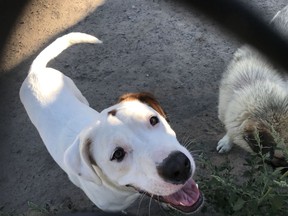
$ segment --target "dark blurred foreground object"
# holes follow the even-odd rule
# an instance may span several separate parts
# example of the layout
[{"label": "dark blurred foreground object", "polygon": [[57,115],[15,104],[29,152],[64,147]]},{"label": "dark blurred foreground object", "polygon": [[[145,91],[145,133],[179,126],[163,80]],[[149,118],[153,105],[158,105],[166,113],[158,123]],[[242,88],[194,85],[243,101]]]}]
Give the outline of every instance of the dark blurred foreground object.
[{"label": "dark blurred foreground object", "polygon": [[287,59],[288,53],[288,42],[283,38],[274,30],[258,16],[255,12],[250,9],[245,5],[237,0],[167,0],[167,3],[171,3],[187,8],[196,9],[200,11],[206,15],[214,21],[217,21],[219,25],[231,32],[237,37],[244,41],[242,43],[247,43],[253,46],[265,55],[273,63],[278,66],[280,66],[288,72],[288,63]]},{"label": "dark blurred foreground object", "polygon": [[1,24],[0,33],[0,58],[1,60],[3,54],[2,51],[7,40],[10,34],[17,19],[21,14],[22,11],[24,10],[25,6],[29,1],[30,0],[0,0],[0,20]]},{"label": "dark blurred foreground object", "polygon": [[93,213],[74,213],[60,214],[57,216],[134,216],[130,214],[120,213],[122,212],[116,213],[111,213],[99,212],[95,213],[97,212]]}]

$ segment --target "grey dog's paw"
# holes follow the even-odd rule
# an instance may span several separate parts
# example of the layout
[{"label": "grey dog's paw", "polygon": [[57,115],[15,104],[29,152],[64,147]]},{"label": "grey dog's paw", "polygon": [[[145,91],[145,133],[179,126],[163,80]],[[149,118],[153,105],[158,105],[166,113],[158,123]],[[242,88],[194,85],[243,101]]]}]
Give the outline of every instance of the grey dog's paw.
[{"label": "grey dog's paw", "polygon": [[225,153],[230,151],[233,145],[233,144],[230,140],[227,134],[218,142],[216,149],[218,153]]}]

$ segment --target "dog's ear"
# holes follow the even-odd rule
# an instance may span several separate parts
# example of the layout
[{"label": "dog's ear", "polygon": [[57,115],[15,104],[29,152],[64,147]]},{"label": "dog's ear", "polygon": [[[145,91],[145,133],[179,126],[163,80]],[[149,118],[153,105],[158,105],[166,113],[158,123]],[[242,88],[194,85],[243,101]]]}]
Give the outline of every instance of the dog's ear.
[{"label": "dog's ear", "polygon": [[64,158],[64,163],[69,170],[71,172],[78,176],[80,176],[85,179],[92,182],[96,183],[96,184],[101,186],[102,182],[97,173],[97,169],[94,168],[97,167],[96,163],[90,154],[90,146],[92,141],[91,140],[86,138],[82,140],[79,136],[77,138],[71,146],[65,151]]},{"label": "dog's ear", "polygon": [[151,107],[155,110],[161,115],[168,121],[169,121],[165,111],[163,109],[160,104],[156,99],[151,93],[143,92],[139,92],[141,93],[131,93],[125,94],[120,97],[118,102],[133,100],[138,100],[141,102],[146,104]]},{"label": "dog's ear", "polygon": [[243,137],[250,147],[254,152],[259,153],[261,147],[263,154],[274,151],[275,145],[276,147],[275,141],[268,127],[263,124],[256,121],[250,120],[248,120],[245,125]]}]

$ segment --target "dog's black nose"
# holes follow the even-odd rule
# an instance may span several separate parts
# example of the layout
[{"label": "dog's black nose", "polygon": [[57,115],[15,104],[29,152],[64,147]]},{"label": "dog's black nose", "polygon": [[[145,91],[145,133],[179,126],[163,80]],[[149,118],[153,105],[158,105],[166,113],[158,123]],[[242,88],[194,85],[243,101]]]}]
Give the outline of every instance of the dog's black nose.
[{"label": "dog's black nose", "polygon": [[165,181],[176,184],[183,184],[190,178],[191,174],[191,164],[189,158],[183,153],[179,151],[174,151],[176,152],[173,152],[158,165],[157,168],[158,173]]}]

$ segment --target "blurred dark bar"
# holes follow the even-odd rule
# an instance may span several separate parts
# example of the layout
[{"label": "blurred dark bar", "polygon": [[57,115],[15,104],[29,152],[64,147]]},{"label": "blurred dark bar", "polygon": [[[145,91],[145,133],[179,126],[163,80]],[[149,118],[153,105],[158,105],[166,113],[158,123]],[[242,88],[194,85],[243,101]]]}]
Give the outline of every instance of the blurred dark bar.
[{"label": "blurred dark bar", "polygon": [[230,32],[243,41],[243,43],[247,43],[255,47],[261,52],[268,57],[271,62],[278,66],[282,66],[288,72],[288,45],[287,40],[282,37],[265,22],[253,11],[245,5],[237,0],[167,0],[167,3],[172,2],[186,8],[191,8],[199,10],[212,20],[217,21],[219,25],[223,27]]}]

